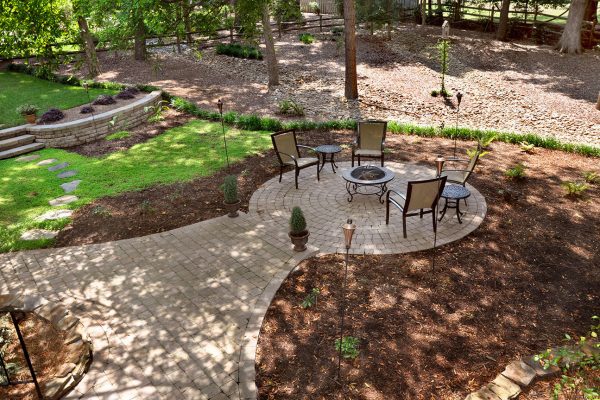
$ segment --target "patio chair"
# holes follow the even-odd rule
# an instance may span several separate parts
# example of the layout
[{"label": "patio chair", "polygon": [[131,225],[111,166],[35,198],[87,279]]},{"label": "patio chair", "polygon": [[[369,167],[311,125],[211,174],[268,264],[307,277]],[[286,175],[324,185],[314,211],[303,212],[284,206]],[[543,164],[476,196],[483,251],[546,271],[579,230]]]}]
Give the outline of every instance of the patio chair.
[{"label": "patio chair", "polygon": [[271,135],[272,142],[280,164],[280,170],[279,183],[282,179],[283,169],[289,166],[294,168],[295,172],[295,186],[298,190],[298,178],[300,170],[315,165],[317,170],[317,179],[320,180],[319,169],[319,163],[318,152],[317,154],[317,158],[311,157],[302,157],[299,150],[301,147],[315,151],[310,147],[297,144],[295,129],[283,131],[277,132]]},{"label": "patio chair", "polygon": [[446,176],[449,183],[459,184],[464,186],[467,181],[472,174],[475,168],[482,150],[479,147],[473,157],[469,160],[464,160],[464,162],[469,162],[465,169],[442,169],[441,176]]},{"label": "patio chair", "polygon": [[[424,214],[432,213],[433,232],[437,231],[437,220],[436,211],[439,200],[445,186],[447,178],[446,176],[427,180],[413,181],[409,181],[406,195],[403,195],[393,190],[388,190],[386,197],[386,225],[389,225],[390,209],[390,205],[394,205],[401,210],[403,222],[403,236],[407,239],[406,222],[406,217],[419,215],[422,219]],[[403,201],[391,197],[392,194],[400,197]]]},{"label": "patio chair", "polygon": [[355,157],[357,157],[359,167],[361,164],[361,158],[375,158],[381,160],[381,166],[384,167],[384,145],[387,126],[387,121],[367,120],[369,121],[359,121],[358,124],[357,132],[352,149],[352,167],[354,167],[354,163]]}]

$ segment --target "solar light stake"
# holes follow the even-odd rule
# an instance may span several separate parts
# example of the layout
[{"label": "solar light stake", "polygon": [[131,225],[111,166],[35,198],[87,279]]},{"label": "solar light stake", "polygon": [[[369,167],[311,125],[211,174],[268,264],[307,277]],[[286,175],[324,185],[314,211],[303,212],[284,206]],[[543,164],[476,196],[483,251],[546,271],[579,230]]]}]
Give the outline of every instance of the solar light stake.
[{"label": "solar light stake", "polygon": [[225,131],[224,127],[223,110],[223,104],[224,104],[220,98],[217,103],[220,115],[220,120],[221,118],[223,137],[225,150],[227,163],[228,169],[230,169],[230,165],[229,161],[227,145]]},{"label": "solar light stake", "polygon": [[87,81],[83,81],[85,82],[82,82],[82,86],[86,92],[88,100],[89,106],[91,109],[92,118],[94,129],[96,136],[97,137],[98,137],[97,126],[96,127],[95,117],[89,92],[89,84]]},{"label": "solar light stake", "polygon": [[342,347],[344,326],[345,304],[345,294],[347,282],[348,263],[349,255],[349,251],[351,247],[352,238],[354,233],[356,229],[356,225],[352,223],[352,219],[347,219],[347,222],[342,227],[344,235],[345,245],[346,250],[345,261],[345,269],[342,294],[341,315],[340,337],[339,342],[338,367],[338,379],[341,384],[341,369]]}]

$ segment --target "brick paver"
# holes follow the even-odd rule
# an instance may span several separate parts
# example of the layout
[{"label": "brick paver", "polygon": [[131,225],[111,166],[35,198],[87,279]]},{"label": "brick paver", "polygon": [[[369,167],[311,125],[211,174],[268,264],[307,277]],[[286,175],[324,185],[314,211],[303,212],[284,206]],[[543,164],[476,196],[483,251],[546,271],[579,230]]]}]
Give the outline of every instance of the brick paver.
[{"label": "brick paver", "polygon": [[[432,246],[431,219],[410,218],[409,239],[403,239],[396,211],[389,228],[384,225],[384,207],[373,197],[357,196],[351,204],[347,202],[341,175],[324,172],[320,183],[305,170],[301,176],[299,191],[293,190],[293,176],[288,172],[281,184],[275,179],[268,182],[252,196],[250,213],[234,219],[222,217],[150,236],[85,246],[31,251],[0,255],[0,292],[41,295],[51,300],[60,301],[87,325],[94,347],[94,360],[89,372],[68,398],[105,399],[254,399],[256,395],[254,357],[259,330],[266,310],[281,283],[300,260],[317,252],[334,252],[342,246],[341,224],[350,216],[358,225],[354,250],[359,253],[380,253],[418,250]],[[477,227],[485,216],[485,201],[477,191],[469,187],[473,193],[462,226],[453,218],[444,218],[437,239],[440,244],[459,239]],[[309,251],[294,255],[287,235],[289,210],[295,205],[303,206],[311,232]],[[431,176],[428,168],[387,163],[398,175],[391,187],[401,189],[408,179]]]}]

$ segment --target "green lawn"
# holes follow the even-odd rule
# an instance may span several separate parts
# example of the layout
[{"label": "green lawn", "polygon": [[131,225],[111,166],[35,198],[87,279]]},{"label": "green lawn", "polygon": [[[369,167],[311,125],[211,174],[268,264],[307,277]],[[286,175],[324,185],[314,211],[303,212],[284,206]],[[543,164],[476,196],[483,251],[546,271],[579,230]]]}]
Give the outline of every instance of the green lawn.
[{"label": "green lawn", "polygon": [[[83,87],[65,85],[40,79],[29,75],[13,72],[0,72],[0,130],[3,127],[15,126],[24,123],[23,118],[16,112],[16,108],[23,104],[34,104],[40,108],[39,116],[50,108],[58,108],[62,110],[78,106],[89,102],[88,97]],[[100,94],[113,94],[117,92],[104,89],[89,89],[89,95],[92,100]]]},{"label": "green lawn", "polygon": [[[81,185],[72,193],[80,199],[64,208],[76,209],[98,198],[141,189],[157,184],[190,180],[196,177],[210,175],[226,165],[220,124],[202,121],[193,121],[185,125],[172,129],[157,137],[129,149],[98,158],[87,157],[59,149],[45,149],[35,153],[42,157],[32,162],[20,163],[14,159],[0,160],[0,252],[13,250],[43,247],[51,242],[46,240],[26,242],[18,240],[23,231],[33,228],[59,229],[67,224],[68,220],[36,222],[34,218],[56,207],[50,207],[47,201],[65,195],[59,184],[75,179],[82,179]],[[230,160],[233,162],[258,153],[271,146],[270,131],[244,131],[226,127]],[[75,177],[62,180],[56,177],[57,172],[49,172],[46,166],[36,166],[38,161],[50,158],[70,163],[68,168],[79,171]]]}]

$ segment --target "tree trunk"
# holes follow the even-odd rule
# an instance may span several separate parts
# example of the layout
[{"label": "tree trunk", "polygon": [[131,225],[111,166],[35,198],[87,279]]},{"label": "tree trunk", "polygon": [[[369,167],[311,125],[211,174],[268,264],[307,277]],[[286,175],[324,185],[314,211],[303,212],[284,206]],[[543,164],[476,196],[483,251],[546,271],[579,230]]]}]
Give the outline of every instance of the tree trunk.
[{"label": "tree trunk", "polygon": [[588,5],[585,12],[584,19],[586,21],[597,21],[597,14],[598,6],[599,2],[596,0],[588,0]]},{"label": "tree trunk", "polygon": [[267,65],[269,82],[268,85],[270,89],[273,86],[279,85],[279,74],[273,36],[270,23],[270,17],[268,1],[264,1],[262,12],[262,19],[263,31],[266,48],[265,52],[266,54],[266,61]]},{"label": "tree trunk", "polygon": [[134,46],[135,60],[142,61],[146,60],[146,30],[144,22],[143,17],[139,16],[137,18],[136,25],[134,42]]},{"label": "tree trunk", "polygon": [[562,53],[577,54],[582,52],[581,33],[581,28],[587,4],[587,0],[572,0],[570,7],[567,21],[560,39],[557,45],[557,49]]},{"label": "tree trunk", "polygon": [[186,30],[186,42],[190,47],[193,43],[193,39],[191,33],[190,33],[192,29],[190,17],[191,9],[191,7],[189,6],[187,1],[183,1],[182,4],[182,10],[185,32]]},{"label": "tree trunk", "polygon": [[356,17],[354,0],[344,0],[343,4],[344,8],[344,22],[345,44],[345,97],[348,99],[358,99],[356,57],[356,38],[355,31]]},{"label": "tree trunk", "polygon": [[600,109],[600,93],[599,91],[596,107],[599,111]]},{"label": "tree trunk", "polygon": [[507,39],[510,4],[510,0],[502,0],[500,16],[498,28],[496,35],[496,39],[504,41]]},{"label": "tree trunk", "polygon": [[89,27],[86,19],[82,16],[78,16],[78,23],[82,40],[84,44],[85,50],[85,57],[86,63],[88,70],[88,76],[91,78],[98,76],[100,72],[95,46],[93,39],[89,31]]},{"label": "tree trunk", "polygon": [[421,0],[421,25],[426,25],[426,7],[427,3],[426,0]]}]

